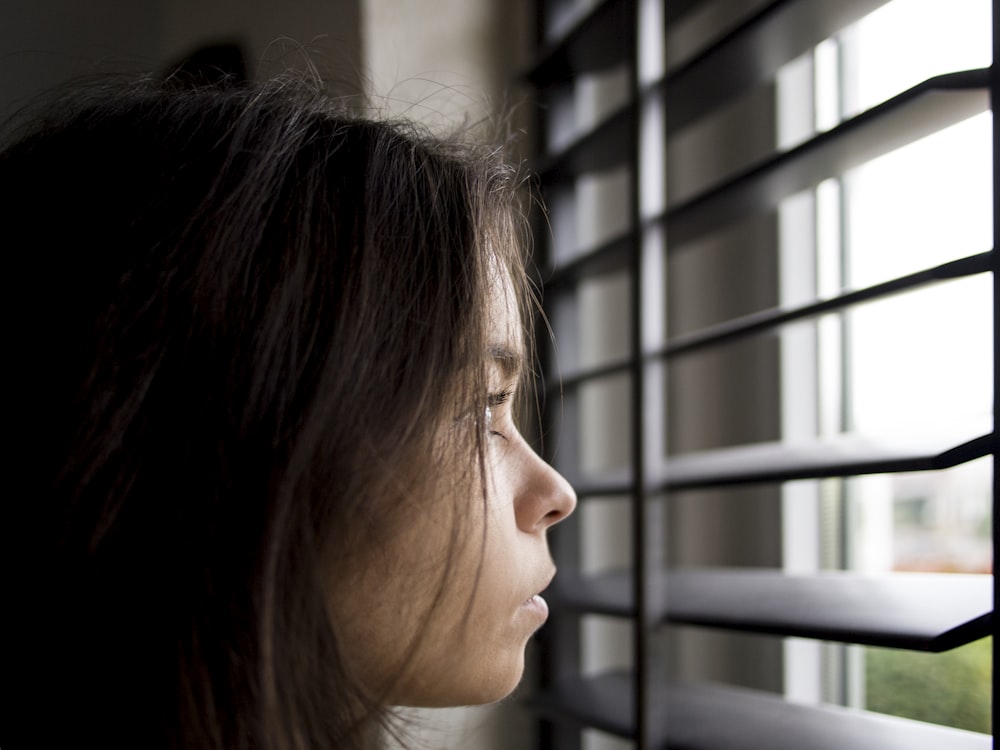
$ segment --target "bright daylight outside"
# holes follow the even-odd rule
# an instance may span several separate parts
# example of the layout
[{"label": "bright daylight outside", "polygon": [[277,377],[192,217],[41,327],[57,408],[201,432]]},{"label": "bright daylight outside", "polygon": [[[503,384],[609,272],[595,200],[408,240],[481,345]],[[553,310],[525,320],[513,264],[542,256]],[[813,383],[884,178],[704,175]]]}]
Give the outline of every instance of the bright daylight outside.
[{"label": "bright daylight outside", "polygon": [[[989,274],[980,274],[864,305],[843,316],[820,320],[816,335],[815,429],[819,434],[854,433],[867,436],[977,436],[990,432],[992,408],[992,300]],[[992,243],[991,113],[984,111],[826,181],[810,197],[815,207],[815,289],[820,295],[865,287],[990,250]],[[813,532],[819,536],[817,565],[876,573],[891,571],[991,573],[991,463],[987,457],[946,471],[873,476],[820,483]],[[827,129],[935,75],[988,67],[991,61],[989,0],[894,0],[818,47],[810,57],[816,130]],[[815,669],[801,667],[810,657],[802,643],[789,651],[793,679],[818,681],[824,699],[986,733],[990,731],[990,639],[984,639],[948,653],[931,655],[857,647],[814,655]]]}]

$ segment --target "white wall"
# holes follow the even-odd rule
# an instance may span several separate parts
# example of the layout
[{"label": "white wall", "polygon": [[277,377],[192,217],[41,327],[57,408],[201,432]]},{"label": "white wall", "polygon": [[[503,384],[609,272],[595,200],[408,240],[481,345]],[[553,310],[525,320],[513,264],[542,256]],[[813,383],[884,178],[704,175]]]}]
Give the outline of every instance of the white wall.
[{"label": "white wall", "polygon": [[364,53],[376,106],[383,106],[390,114],[402,114],[448,130],[464,123],[472,125],[497,116],[523,115],[522,99],[524,90],[517,85],[516,78],[526,67],[532,48],[533,6],[529,0],[363,0],[361,22]]}]

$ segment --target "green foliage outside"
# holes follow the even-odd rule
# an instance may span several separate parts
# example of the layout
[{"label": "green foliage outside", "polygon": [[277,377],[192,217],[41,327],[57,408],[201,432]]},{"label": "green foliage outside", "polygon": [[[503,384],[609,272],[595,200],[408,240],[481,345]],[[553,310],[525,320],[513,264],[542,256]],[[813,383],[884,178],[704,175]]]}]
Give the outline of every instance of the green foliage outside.
[{"label": "green foliage outside", "polygon": [[992,641],[989,637],[941,654],[916,653],[902,650],[869,648],[865,650],[867,708],[873,711],[990,734]]}]

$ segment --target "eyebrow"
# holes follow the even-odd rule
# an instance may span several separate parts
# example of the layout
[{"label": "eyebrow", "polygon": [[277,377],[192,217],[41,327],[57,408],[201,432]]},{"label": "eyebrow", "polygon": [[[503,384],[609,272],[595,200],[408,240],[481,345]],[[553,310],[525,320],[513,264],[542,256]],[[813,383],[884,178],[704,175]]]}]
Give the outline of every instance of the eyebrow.
[{"label": "eyebrow", "polygon": [[512,380],[518,378],[522,372],[523,360],[521,353],[505,345],[494,345],[490,347],[490,354],[493,360],[499,367],[505,380]]}]

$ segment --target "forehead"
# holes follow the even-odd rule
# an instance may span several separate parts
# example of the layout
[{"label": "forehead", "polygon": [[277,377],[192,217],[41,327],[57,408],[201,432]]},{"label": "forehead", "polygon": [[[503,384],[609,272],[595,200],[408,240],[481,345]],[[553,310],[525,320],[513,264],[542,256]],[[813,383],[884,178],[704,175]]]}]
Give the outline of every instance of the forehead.
[{"label": "forehead", "polygon": [[490,319],[489,354],[491,360],[499,369],[506,380],[519,376],[522,369],[524,354],[524,334],[520,310],[512,281],[506,270],[497,269],[491,278],[489,308]]}]

